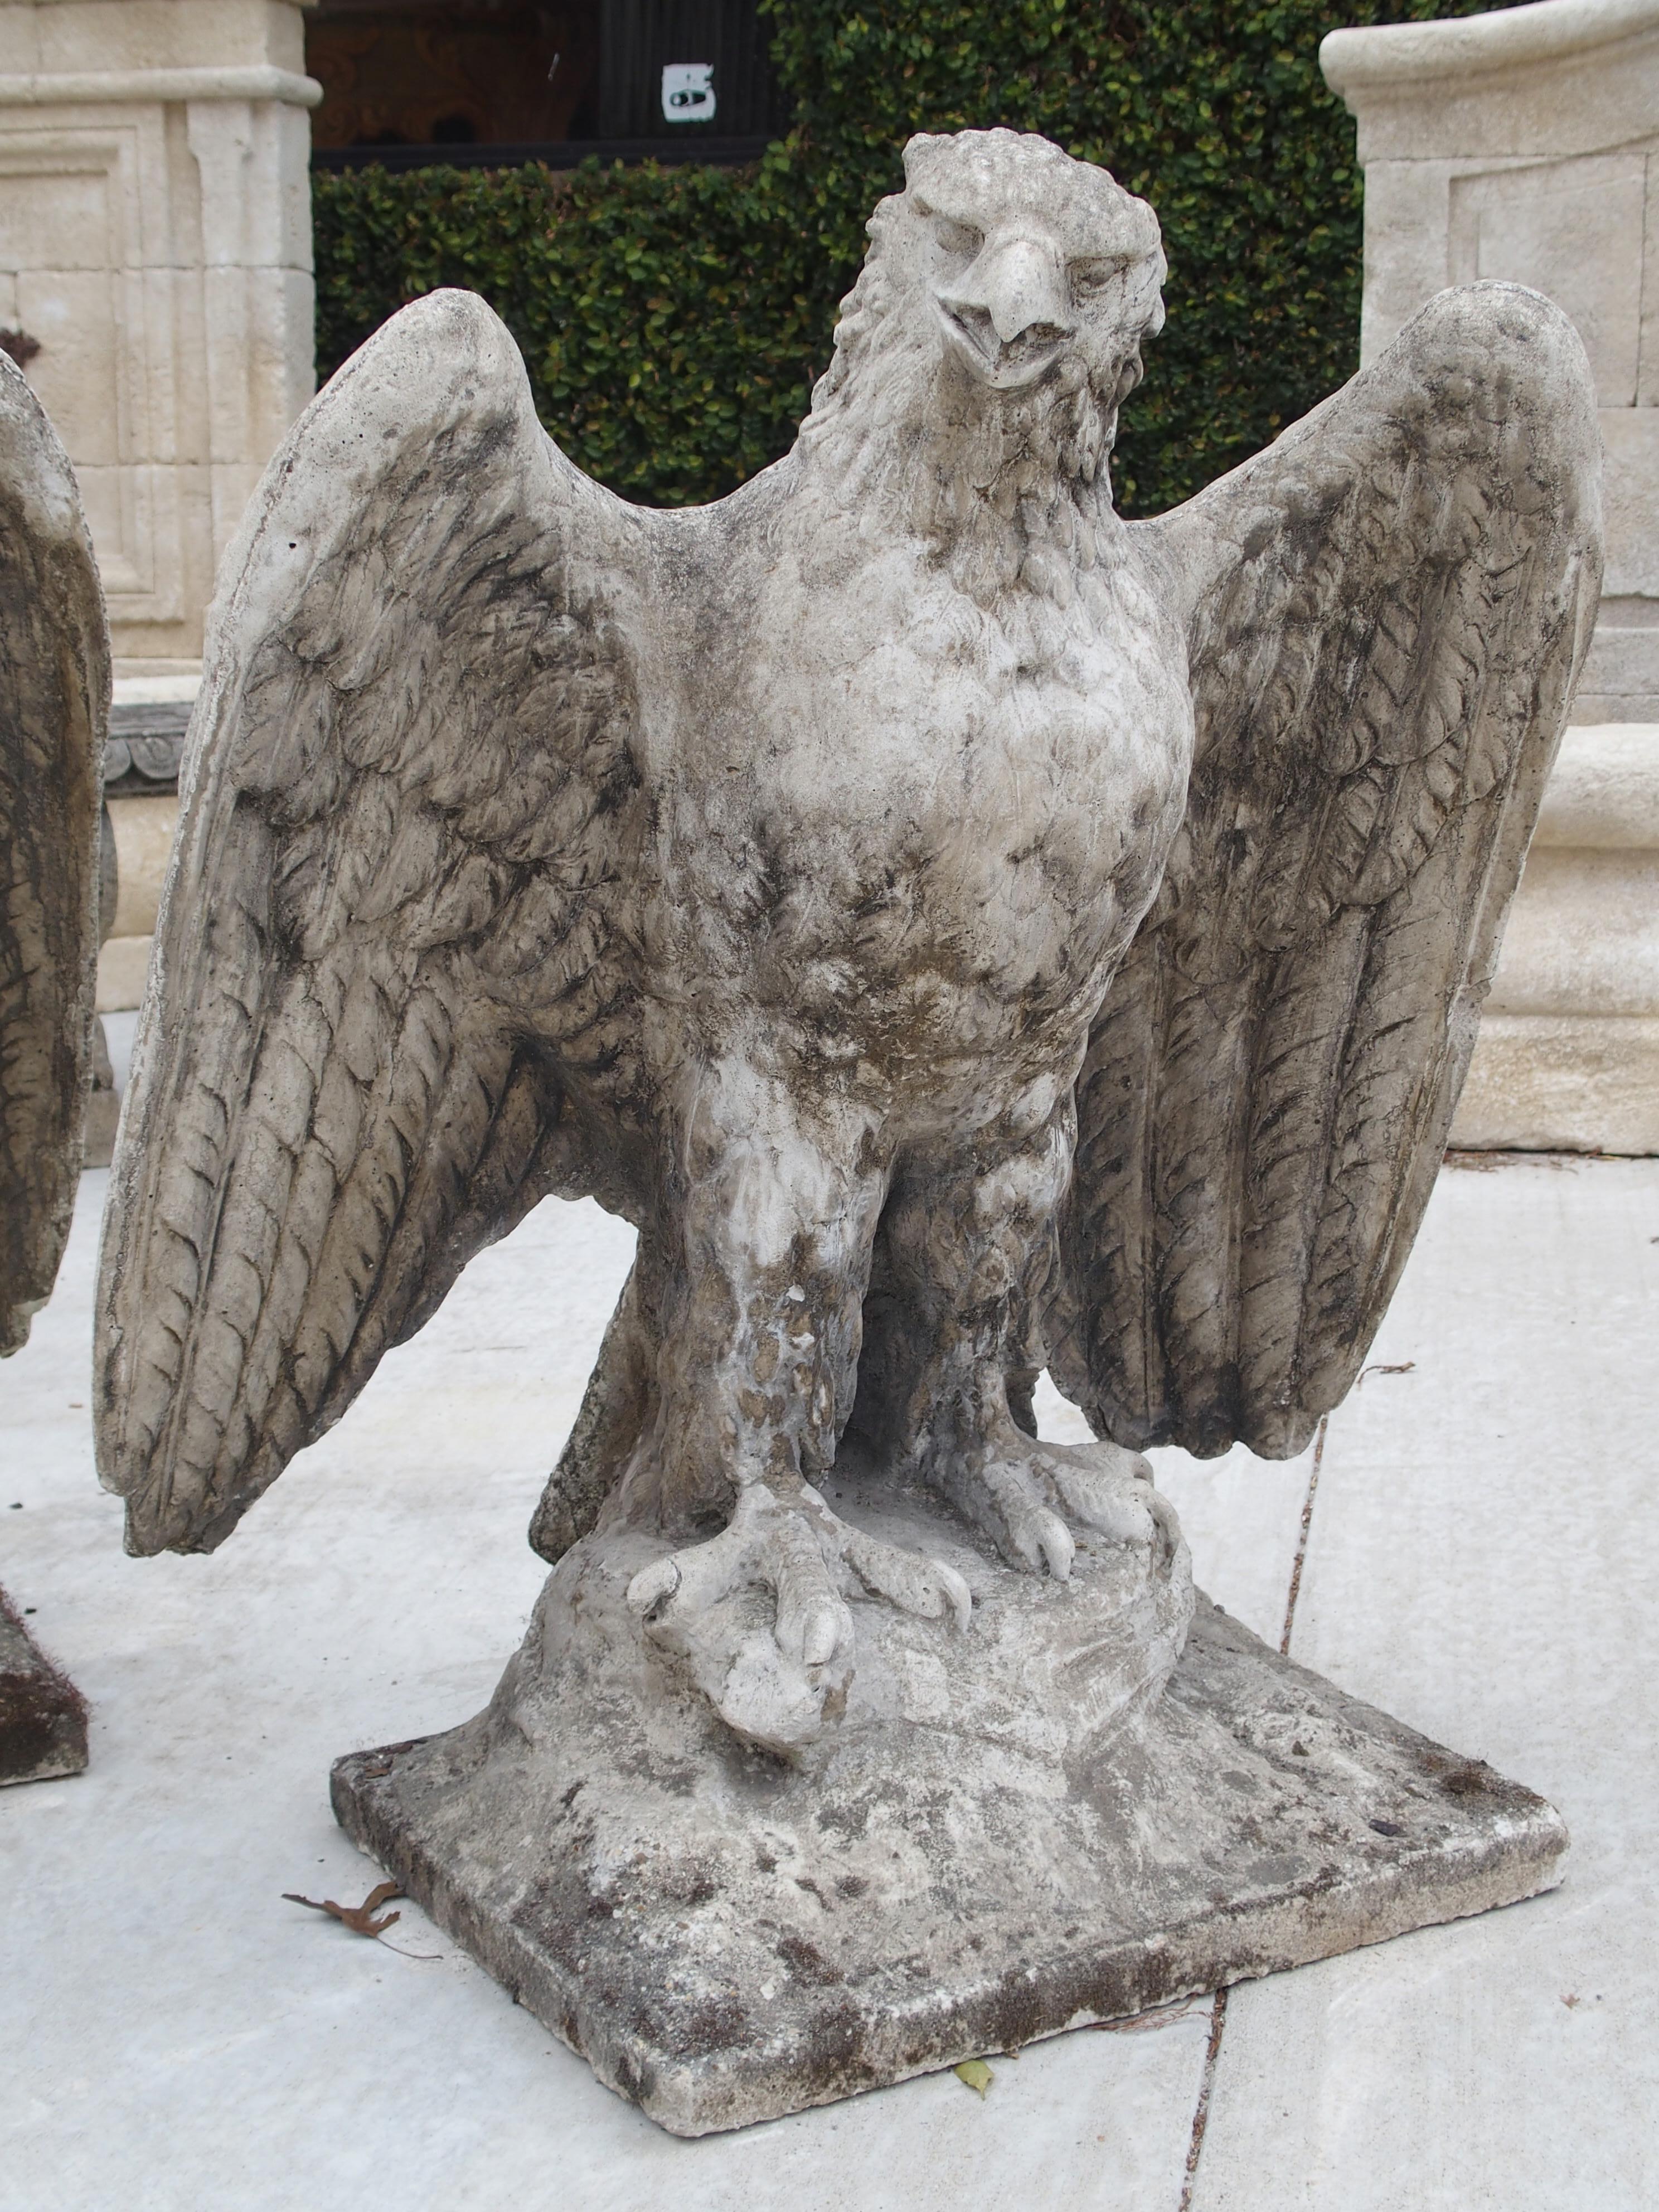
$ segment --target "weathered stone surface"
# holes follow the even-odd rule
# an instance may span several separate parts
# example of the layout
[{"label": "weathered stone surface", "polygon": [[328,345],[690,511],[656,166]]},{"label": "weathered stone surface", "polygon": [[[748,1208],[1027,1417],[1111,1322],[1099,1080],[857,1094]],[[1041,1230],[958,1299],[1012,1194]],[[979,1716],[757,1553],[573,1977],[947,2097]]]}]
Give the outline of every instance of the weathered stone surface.
[{"label": "weathered stone surface", "polygon": [[[629,1744],[662,1741],[690,1797],[763,1771],[809,1796],[876,1745],[901,1802],[938,1796],[979,1838],[988,1914],[1012,1913],[1046,1861],[1088,1867],[1089,1767],[1148,1729],[1172,1864],[1192,1868],[1203,1790],[1227,1788],[1212,1728],[1202,1786],[1157,1700],[1190,1601],[1185,1544],[1139,1452],[1154,1442],[1294,1453],[1356,1376],[1421,1218],[1596,601],[1600,562],[1595,395],[1583,345],[1559,309],[1513,284],[1477,285],[1431,301],[1382,360],[1258,458],[1159,521],[1126,526],[1110,503],[1116,420],[1162,320],[1163,256],[1151,208],[1042,141],[997,131],[913,141],[793,453],[723,502],[672,514],[631,509],[579,475],[541,431],[512,339],[479,301],[437,293],[377,333],[303,417],[250,509],[217,597],[105,1227],[99,1344],[100,1462],[137,1552],[209,1550],[445,1295],[467,1257],[550,1190],[592,1193],[640,1225],[639,1256],[533,1531],[557,1571],[502,1713],[556,1647],[556,1727],[518,1712],[525,1803],[485,1765],[457,1787],[429,1883],[495,1896],[550,1771],[629,1852],[650,1829],[629,1795]],[[1031,1392],[1045,1365],[1093,1428],[1093,1445],[1039,1441]],[[1312,1860],[1286,1893],[1286,1958],[1327,1941]],[[801,1809],[797,1880],[822,1892],[840,1846]],[[1358,1939],[1443,1909],[1407,1882]],[[956,1972],[944,1933],[908,1944],[920,1984]],[[1173,1892],[1146,1900],[1145,1941],[1194,1905]],[[992,1836],[982,1808],[1007,1786],[1010,1824]]]},{"label": "weathered stone surface", "polygon": [[[50,1294],[70,1227],[95,1073],[109,1073],[93,1009],[100,886],[101,758],[110,683],[108,644],[100,589],[73,473],[58,436],[15,365],[0,356],[0,1357],[13,1353],[26,1341],[32,1316]],[[0,1590],[0,1784],[78,1771],[87,1760],[85,1706],[72,1685],[42,1656]]]},{"label": "weathered stone surface", "polygon": [[1567,1837],[1557,1814],[1534,1794],[1436,1745],[1275,1654],[1204,1601],[1166,1693],[1124,1733],[1101,1732],[1066,1694],[1024,1705],[997,1679],[996,1644],[1050,1656],[1062,1688],[1076,1659],[1072,1592],[978,1561],[976,1632],[964,1639],[860,1605],[860,1668],[843,1727],[796,1766],[742,1748],[627,1637],[626,1557],[596,1558],[587,1540],[552,1578],[526,1644],[486,1713],[447,1734],[340,1759],[332,1785],[338,1818],[449,1932],[613,2087],[674,2132],[691,2136],[757,2121],[1507,1902],[1554,1885]]},{"label": "weathered stone surface", "polygon": [[87,1709],[83,1699],[64,1674],[39,1650],[16,1608],[0,1589],[0,1785],[58,1778],[82,1771],[88,1764]]},{"label": "weathered stone surface", "polygon": [[1659,721],[1659,232],[1651,221],[1649,179],[1659,140],[1659,0],[1553,0],[1448,21],[1346,28],[1328,33],[1320,50],[1324,73],[1355,115],[1364,179],[1364,278],[1361,362],[1376,360],[1418,309],[1447,284],[1486,276],[1508,278],[1542,290],[1571,316],[1589,349],[1607,460],[1604,489],[1607,565],[1602,615],[1578,686],[1574,717],[1583,723]]},{"label": "weathered stone surface", "polygon": [[81,1164],[82,1127],[93,1072],[93,1005],[99,907],[101,759],[111,676],[101,596],[75,479],[60,441],[18,368],[0,356],[0,1357],[25,1341],[31,1316],[49,1294],[64,1243]]},{"label": "weathered stone surface", "polygon": [[1659,726],[1626,723],[1569,729],[1565,735],[1519,889],[1450,1136],[1454,1146],[1473,1149],[1574,1150],[1636,1154],[1659,1152]]},{"label": "weathered stone surface", "polygon": [[83,1127],[82,1166],[104,1167],[110,1164],[118,1121],[119,1104],[112,1063],[100,1013],[94,1023],[93,1075]]},{"label": "weathered stone surface", "polygon": [[[93,1070],[83,1127],[82,1166],[104,1167],[110,1164],[118,1121],[119,1101],[103,1017],[101,991],[95,991],[93,1030]],[[100,809],[98,899],[98,942],[100,959],[114,931],[120,899],[120,854],[106,799]],[[106,749],[104,784],[107,791],[108,767]]]},{"label": "weathered stone surface", "polygon": [[97,998],[99,1013],[135,1010],[141,1001],[161,892],[178,818],[178,780],[191,705],[199,684],[199,672],[194,676],[116,677],[105,761],[105,789],[118,865],[118,893],[111,928],[100,952]]}]

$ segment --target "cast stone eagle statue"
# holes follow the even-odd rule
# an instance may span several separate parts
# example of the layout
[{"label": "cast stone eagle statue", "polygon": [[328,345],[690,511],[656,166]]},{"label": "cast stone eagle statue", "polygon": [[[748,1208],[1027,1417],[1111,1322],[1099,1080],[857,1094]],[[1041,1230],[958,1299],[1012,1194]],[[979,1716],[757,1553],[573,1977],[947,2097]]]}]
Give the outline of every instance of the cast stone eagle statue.
[{"label": "cast stone eagle statue", "polygon": [[67,1237],[82,1163],[82,1128],[92,1076],[104,743],[112,676],[103,599],[72,469],[58,437],[19,368],[0,353],[0,1357],[15,1352],[27,1340],[33,1315],[49,1297]]},{"label": "cast stone eagle statue", "polygon": [[[1354,1378],[1424,1211],[1599,589],[1595,398],[1578,337],[1544,298],[1506,284],[1442,294],[1382,358],[1261,454],[1159,520],[1126,525],[1113,510],[1108,462],[1165,274],[1152,209],[1043,140],[1000,130],[912,140],[793,452],[726,499],[690,511],[641,511],[586,480],[540,428],[516,348],[479,300],[440,291],[396,316],[332,379],[270,466],[223,569],[106,1229],[100,1300],[100,1464],[137,1552],[209,1549],[441,1302],[469,1256],[550,1193],[591,1194],[639,1225],[639,1256],[533,1537],[552,1558],[599,1522],[666,1536],[629,1601],[666,1638],[744,1583],[774,1595],[779,1668],[810,1682],[847,1649],[854,1586],[928,1616],[968,1608],[960,1576],[838,1517],[817,1486],[840,1449],[944,1498],[1012,1565],[1066,1578],[1078,1540],[1170,1555],[1177,1539],[1140,1447],[1295,1452]],[[1030,1387],[1046,1364],[1102,1439],[1092,1450],[1037,1441]]]}]

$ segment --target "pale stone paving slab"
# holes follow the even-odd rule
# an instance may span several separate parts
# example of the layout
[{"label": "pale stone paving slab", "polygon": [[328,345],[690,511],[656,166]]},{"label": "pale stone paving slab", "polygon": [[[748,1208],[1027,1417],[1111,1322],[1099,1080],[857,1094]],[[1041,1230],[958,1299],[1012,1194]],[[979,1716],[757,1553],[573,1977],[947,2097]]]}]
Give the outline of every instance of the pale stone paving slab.
[{"label": "pale stone paving slab", "polygon": [[1411,1372],[1370,1376],[1331,1421],[1291,1650],[1305,1664],[1542,1790],[1561,1808],[1574,1835],[1564,1887],[1548,1898],[1231,1993],[1194,2201],[1198,2212],[1379,2212],[1396,2207],[1634,2212],[1659,2198],[1659,1975],[1650,1867],[1659,1796],[1653,1593],[1659,1585],[1659,1445],[1653,1413],[1653,1347],[1659,1316],[1659,1162],[1520,1161],[1444,1176],[1372,1358]]},{"label": "pale stone paving slab", "polygon": [[[327,1817],[326,1768],[339,1750],[463,1718],[484,1698],[543,1578],[521,1536],[543,1471],[570,1417],[632,1240],[593,1208],[549,1205],[472,1267],[441,1316],[259,1507],[236,1548],[208,1559],[125,1560],[117,1506],[93,1486],[84,1403],[92,1247],[104,1177],[88,1176],[59,1291],[1,1381],[8,1570],[94,1703],[94,1765],[84,1778],[9,1792],[0,1811],[3,2041],[31,2059],[0,2096],[0,2205],[155,2208],[514,2207],[556,2189],[562,2212],[638,2212],[668,2191],[688,2208],[993,2206],[1013,2194],[1102,2212],[1176,2212],[1209,2024],[1206,2007],[1142,2033],[1081,2032],[1001,2063],[983,2106],[947,2075],[703,2144],[674,2143],[609,2094],[408,1906],[388,1940],[442,1961],[401,1960],[279,1901],[284,1888],[357,1901],[375,1878]],[[1556,1796],[1575,1830],[1567,1885],[1557,1896],[1232,1992],[1194,2202],[1205,2212],[1412,2206],[1635,2206],[1651,2200],[1653,1964],[1639,1855],[1657,1811],[1650,1712],[1652,1451],[1644,1413],[1659,1252],[1659,1163],[1447,1174],[1373,1362],[1415,1369],[1369,1377],[1330,1427],[1292,1650],[1338,1681]],[[1281,1619],[1306,1471],[1163,1458],[1208,1589],[1261,1634]]]}]

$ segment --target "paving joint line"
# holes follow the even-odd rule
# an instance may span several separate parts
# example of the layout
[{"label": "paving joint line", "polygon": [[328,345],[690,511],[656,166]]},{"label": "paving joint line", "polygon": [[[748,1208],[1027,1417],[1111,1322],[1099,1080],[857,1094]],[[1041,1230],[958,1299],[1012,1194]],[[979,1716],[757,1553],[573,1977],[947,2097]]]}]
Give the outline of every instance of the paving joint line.
[{"label": "paving joint line", "polygon": [[1178,2212],[1192,2212],[1194,2194],[1206,2129],[1212,2096],[1226,2016],[1228,1990],[1224,1986],[1215,1992],[1206,2050],[1187,2156]]},{"label": "paving joint line", "polygon": [[1301,1513],[1297,1545],[1288,1591],[1286,1609],[1279,1650],[1281,1656],[1288,1656],[1295,1615],[1300,1589],[1330,1415],[1322,1416],[1318,1425],[1309,1485]]},{"label": "paving joint line", "polygon": [[[1210,2031],[1186,2160],[1178,2212],[1191,2212],[1226,2019],[1229,1990],[1224,1985],[1214,1993]],[[1322,1416],[1317,1431],[1309,1483],[1301,1513],[1279,1648],[1280,1656],[1288,1656],[1328,1431],[1329,1415]]]}]

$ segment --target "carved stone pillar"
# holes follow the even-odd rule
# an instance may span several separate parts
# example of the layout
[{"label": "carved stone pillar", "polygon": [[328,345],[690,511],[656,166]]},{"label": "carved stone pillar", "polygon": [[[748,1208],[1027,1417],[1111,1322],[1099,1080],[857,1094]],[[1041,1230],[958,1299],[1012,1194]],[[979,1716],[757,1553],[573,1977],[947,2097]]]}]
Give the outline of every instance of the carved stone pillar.
[{"label": "carved stone pillar", "polygon": [[1491,276],[1524,283],[1552,295],[1576,321],[1595,375],[1606,462],[1607,567],[1601,615],[1568,737],[1510,928],[1453,1140],[1480,1146],[1659,1152],[1659,0],[1552,0],[1466,19],[1333,32],[1320,51],[1326,76],[1355,115],[1366,191],[1362,362],[1376,357],[1426,298],[1447,285]]}]

